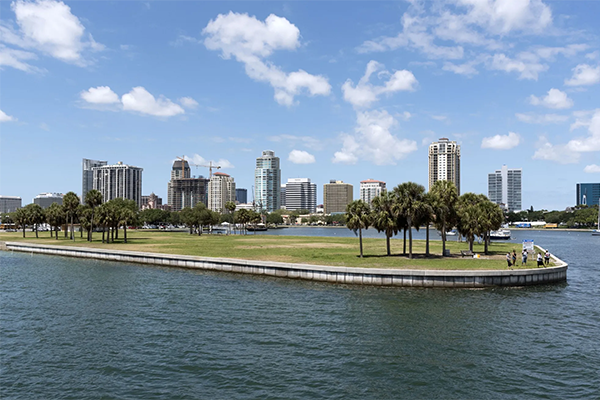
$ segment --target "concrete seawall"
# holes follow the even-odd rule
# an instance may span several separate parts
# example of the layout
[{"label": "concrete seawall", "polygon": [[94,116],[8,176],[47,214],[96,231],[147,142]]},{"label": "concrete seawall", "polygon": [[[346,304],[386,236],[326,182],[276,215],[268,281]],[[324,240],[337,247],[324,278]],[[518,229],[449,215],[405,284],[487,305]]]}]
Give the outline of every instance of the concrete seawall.
[{"label": "concrete seawall", "polygon": [[566,281],[568,264],[553,256],[556,267],[515,270],[420,270],[398,269],[379,269],[325,266],[264,261],[189,256],[154,253],[36,244],[20,242],[5,242],[5,250],[33,253],[146,264],[182,268],[220,271],[336,283],[364,285],[410,287],[477,288],[497,286],[526,286],[562,282]]}]

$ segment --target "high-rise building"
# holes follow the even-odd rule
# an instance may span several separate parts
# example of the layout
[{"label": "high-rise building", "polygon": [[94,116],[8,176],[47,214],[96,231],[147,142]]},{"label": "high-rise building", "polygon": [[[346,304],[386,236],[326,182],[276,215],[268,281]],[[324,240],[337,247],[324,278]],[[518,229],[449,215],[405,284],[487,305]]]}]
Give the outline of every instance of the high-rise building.
[{"label": "high-rise building", "polygon": [[243,188],[236,188],[236,203],[240,204],[244,204],[247,203],[247,189]]},{"label": "high-rise building", "polygon": [[262,151],[262,156],[256,159],[255,180],[255,187],[254,202],[258,210],[265,210],[270,213],[280,208],[281,204],[280,196],[281,184],[280,158],[276,157],[274,151],[268,150]]},{"label": "high-rise building", "polygon": [[213,211],[224,212],[226,211],[226,203],[230,201],[234,202],[236,192],[234,178],[227,174],[219,172],[215,172],[212,176],[209,182],[208,195],[208,208]]},{"label": "high-rise building", "polygon": [[309,178],[289,178],[285,186],[285,205],[287,210],[308,210],[312,213],[316,213],[316,184],[312,183]]},{"label": "high-rise building", "polygon": [[600,183],[576,183],[576,205],[585,205],[590,206],[595,205],[599,205],[600,195]]},{"label": "high-rise building", "polygon": [[360,199],[366,203],[370,205],[372,200],[386,190],[386,182],[371,179],[360,181]]},{"label": "high-rise building", "polygon": [[497,170],[493,173],[488,174],[488,196],[491,201],[499,205],[504,209],[510,211],[520,211],[522,208],[522,169],[510,169],[504,164],[501,169]]},{"label": "high-rise building", "polygon": [[208,180],[201,176],[197,178],[191,178],[191,172],[187,161],[176,160],[173,164],[171,172],[171,179],[168,184],[168,204],[172,211],[179,211],[186,207],[194,207],[197,203],[201,202],[208,206]]},{"label": "high-rise building", "polygon": [[429,147],[429,191],[438,180],[445,180],[453,182],[460,196],[460,146],[454,141],[450,141],[446,138],[440,138],[438,142],[431,143]]},{"label": "high-rise building", "polygon": [[342,181],[334,180],[330,180],[330,183],[324,185],[323,199],[324,203],[324,214],[339,213],[345,213],[347,205],[353,201],[353,186]]},{"label": "high-rise building", "polygon": [[102,161],[87,159],[84,158],[82,161],[82,183],[81,202],[85,204],[85,199],[87,192],[93,189],[93,184],[94,176],[91,168],[105,166],[107,165],[107,161]]},{"label": "high-rise building", "polygon": [[9,213],[13,212],[22,207],[22,198],[17,196],[6,196],[0,195],[0,213]]},{"label": "high-rise building", "polygon": [[[57,193],[42,193],[33,198],[33,203],[40,205],[44,209],[48,208],[51,204],[56,203],[59,205],[63,205],[63,194]],[[84,199],[82,199],[82,203],[85,203]]]},{"label": "high-rise building", "polygon": [[283,209],[287,209],[286,198],[286,184],[282,184],[281,186],[280,193],[280,208]]},{"label": "high-rise building", "polygon": [[119,162],[114,165],[108,165],[96,167],[92,167],[93,177],[93,189],[99,190],[103,198],[103,203],[116,198],[120,198],[134,200],[140,207],[141,203],[142,181],[142,174],[143,168],[132,166]]}]

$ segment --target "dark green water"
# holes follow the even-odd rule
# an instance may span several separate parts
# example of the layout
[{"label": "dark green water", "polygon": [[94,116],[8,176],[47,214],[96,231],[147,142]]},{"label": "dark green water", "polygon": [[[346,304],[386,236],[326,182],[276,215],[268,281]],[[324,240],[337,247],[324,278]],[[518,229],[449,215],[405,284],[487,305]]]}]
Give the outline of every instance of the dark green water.
[{"label": "dark green water", "polygon": [[600,399],[600,238],[581,233],[574,234],[536,233],[536,243],[545,245],[570,264],[568,284],[525,288],[470,290],[366,288],[169,269],[117,263],[0,252],[0,398],[5,399],[298,399],[330,398],[349,399],[458,399]]}]

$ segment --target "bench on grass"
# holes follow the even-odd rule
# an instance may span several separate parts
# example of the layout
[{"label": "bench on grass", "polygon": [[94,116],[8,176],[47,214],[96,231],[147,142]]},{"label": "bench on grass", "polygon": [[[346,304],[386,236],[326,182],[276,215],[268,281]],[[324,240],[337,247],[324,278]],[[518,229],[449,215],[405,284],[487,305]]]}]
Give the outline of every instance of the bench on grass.
[{"label": "bench on grass", "polygon": [[473,256],[473,252],[470,250],[461,250],[460,252],[462,257],[469,256]]}]

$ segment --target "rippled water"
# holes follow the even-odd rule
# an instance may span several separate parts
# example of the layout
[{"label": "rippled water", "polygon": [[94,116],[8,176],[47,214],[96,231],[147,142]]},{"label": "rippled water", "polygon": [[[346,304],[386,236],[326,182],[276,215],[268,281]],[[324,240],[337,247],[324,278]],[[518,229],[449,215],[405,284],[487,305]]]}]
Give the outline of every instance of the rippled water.
[{"label": "rippled water", "polygon": [[0,399],[100,399],[287,398],[394,399],[398,398],[547,399],[599,399],[600,395],[600,238],[585,233],[525,232],[527,236],[569,262],[568,284],[535,287],[467,290],[388,288],[367,288],[133,265],[129,264],[0,252]]}]

